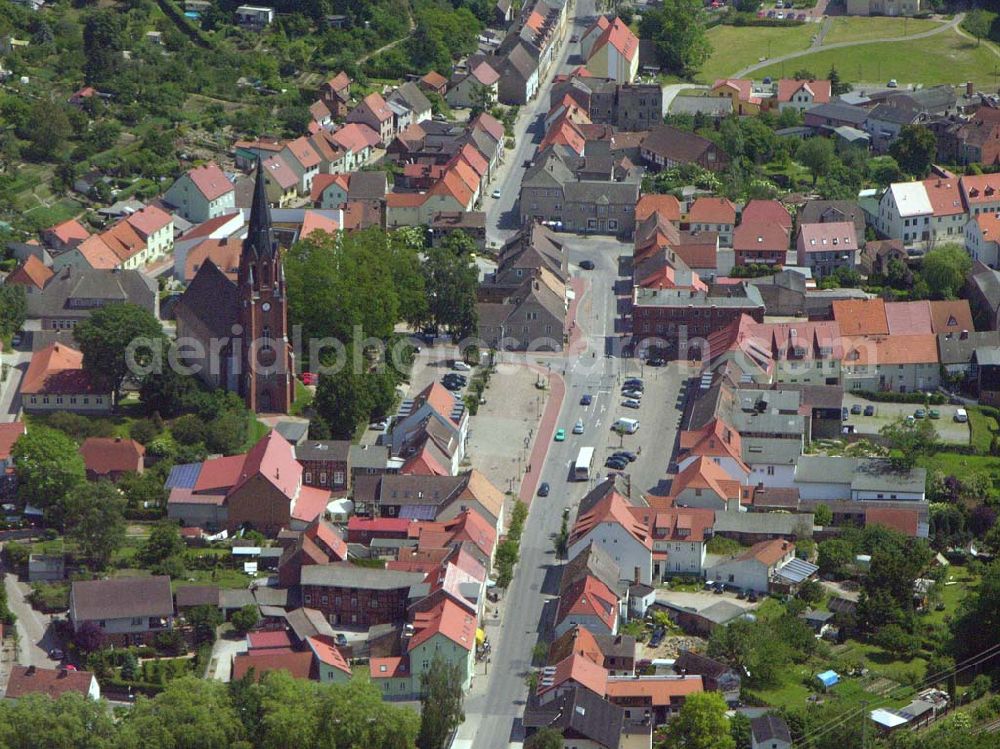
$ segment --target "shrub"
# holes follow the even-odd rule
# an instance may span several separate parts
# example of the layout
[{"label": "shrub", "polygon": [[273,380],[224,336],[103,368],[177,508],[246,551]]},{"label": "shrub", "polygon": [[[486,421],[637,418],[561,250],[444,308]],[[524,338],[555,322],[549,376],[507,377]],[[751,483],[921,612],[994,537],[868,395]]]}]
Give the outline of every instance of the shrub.
[{"label": "shrub", "polygon": [[141,444],[146,445],[153,441],[158,435],[160,431],[151,419],[145,419],[134,422],[131,426],[129,432],[131,438]]},{"label": "shrub", "polygon": [[238,634],[245,635],[256,626],[260,618],[257,606],[248,604],[233,614],[231,621],[234,629]]}]

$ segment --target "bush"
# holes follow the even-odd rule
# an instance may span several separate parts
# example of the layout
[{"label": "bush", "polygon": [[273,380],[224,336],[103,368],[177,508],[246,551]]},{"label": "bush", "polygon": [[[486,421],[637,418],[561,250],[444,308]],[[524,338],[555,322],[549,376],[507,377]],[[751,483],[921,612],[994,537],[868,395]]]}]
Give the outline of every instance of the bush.
[{"label": "bush", "polygon": [[14,541],[10,541],[5,545],[5,549],[8,565],[12,568],[18,569],[24,567],[28,563],[31,551],[30,546]]},{"label": "bush", "polygon": [[28,598],[34,608],[44,613],[51,613],[65,611],[69,608],[69,601],[70,583],[48,583],[40,582],[32,584],[32,590]]},{"label": "bush", "polygon": [[231,622],[235,631],[241,635],[245,635],[256,626],[259,621],[260,617],[257,606],[248,604],[233,614]]},{"label": "bush", "polygon": [[129,432],[131,438],[143,445],[146,445],[153,441],[159,434],[161,430],[149,419],[135,421],[131,426]]},{"label": "bush", "polygon": [[852,391],[854,395],[873,401],[878,402],[906,403],[923,405],[927,404],[932,405],[943,405],[946,401],[945,396],[939,393],[925,393],[921,392],[899,393],[884,391]]}]

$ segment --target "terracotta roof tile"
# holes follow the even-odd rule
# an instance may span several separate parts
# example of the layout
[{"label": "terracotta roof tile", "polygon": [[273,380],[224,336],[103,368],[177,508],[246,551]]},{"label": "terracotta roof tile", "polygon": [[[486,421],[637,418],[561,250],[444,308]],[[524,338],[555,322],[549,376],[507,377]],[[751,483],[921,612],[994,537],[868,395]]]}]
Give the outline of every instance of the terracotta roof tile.
[{"label": "terracotta roof tile", "polygon": [[212,201],[235,189],[220,167],[215,162],[191,169],[186,173],[206,200]]},{"label": "terracotta roof tile", "polygon": [[694,201],[688,214],[688,221],[699,223],[735,224],[736,216],[736,209],[732,202],[725,198],[709,197],[700,197]]},{"label": "terracotta roof tile", "polygon": [[860,334],[865,335],[885,335],[889,333],[884,301],[880,299],[870,299],[868,300],[837,300],[832,303],[833,316],[839,325],[842,335],[852,336]]},{"label": "terracotta roof tile", "polygon": [[29,255],[6,279],[5,284],[19,284],[31,286],[41,291],[55,273],[34,255]]},{"label": "terracotta roof tile", "polygon": [[143,445],[131,439],[91,437],[85,440],[80,448],[80,452],[83,457],[85,466],[88,471],[101,475],[107,475],[118,472],[135,472],[141,467],[145,449]]}]

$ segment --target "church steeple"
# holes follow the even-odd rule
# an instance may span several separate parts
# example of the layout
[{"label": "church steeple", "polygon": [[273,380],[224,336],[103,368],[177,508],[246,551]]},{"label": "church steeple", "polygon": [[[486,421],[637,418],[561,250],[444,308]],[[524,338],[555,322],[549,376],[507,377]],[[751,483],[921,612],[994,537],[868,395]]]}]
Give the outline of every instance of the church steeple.
[{"label": "church steeple", "polygon": [[264,168],[261,160],[258,156],[253,197],[250,214],[247,238],[244,242],[242,252],[244,260],[273,259],[275,255],[277,246],[273,233],[271,223],[271,216],[266,194]]}]

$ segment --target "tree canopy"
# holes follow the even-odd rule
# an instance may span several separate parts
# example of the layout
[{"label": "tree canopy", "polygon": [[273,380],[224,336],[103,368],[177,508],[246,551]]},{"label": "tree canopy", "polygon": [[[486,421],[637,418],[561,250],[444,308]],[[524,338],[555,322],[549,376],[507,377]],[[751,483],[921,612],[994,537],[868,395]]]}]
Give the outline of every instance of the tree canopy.
[{"label": "tree canopy", "polygon": [[889,152],[899,165],[902,170],[916,179],[922,179],[928,174],[936,152],[936,137],[932,131],[921,125],[906,125],[901,128],[899,135],[890,145]]},{"label": "tree canopy", "polygon": [[65,503],[75,489],[85,481],[85,471],[83,459],[75,442],[62,432],[42,426],[33,426],[27,433],[19,438],[12,449],[12,455],[18,478],[18,494],[21,501],[43,510],[48,521],[60,526],[65,510]]},{"label": "tree canopy", "polygon": [[659,63],[668,71],[680,75],[689,75],[698,70],[711,54],[711,45],[705,32],[703,6],[698,0],[665,0],[659,8],[649,7],[643,13],[639,29],[641,38],[650,39],[654,42]]}]

